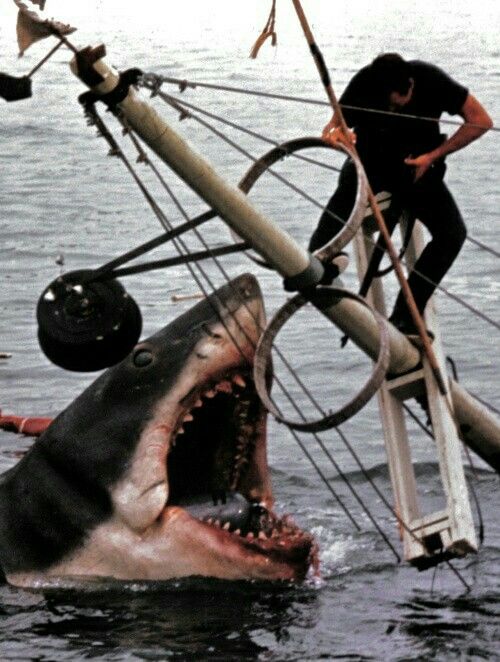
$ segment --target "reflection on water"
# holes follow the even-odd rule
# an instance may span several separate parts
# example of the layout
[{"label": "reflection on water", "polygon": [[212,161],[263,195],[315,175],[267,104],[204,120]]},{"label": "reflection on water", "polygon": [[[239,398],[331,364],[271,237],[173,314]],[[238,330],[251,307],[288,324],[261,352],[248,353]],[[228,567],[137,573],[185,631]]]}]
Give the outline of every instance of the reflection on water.
[{"label": "reflection on water", "polygon": [[188,580],[171,584],[140,584],[124,586],[114,585],[84,590],[51,591],[24,605],[9,604],[8,594],[2,617],[8,613],[11,626],[9,647],[3,650],[15,650],[17,642],[26,642],[26,638],[35,638],[41,650],[50,649],[58,641],[57,648],[69,656],[105,656],[122,652],[150,659],[161,659],[165,656],[204,659],[254,659],[262,652],[269,650],[266,640],[279,647],[289,641],[289,626],[313,628],[317,597],[315,590],[300,589],[300,606],[297,602],[297,589],[212,581]]}]

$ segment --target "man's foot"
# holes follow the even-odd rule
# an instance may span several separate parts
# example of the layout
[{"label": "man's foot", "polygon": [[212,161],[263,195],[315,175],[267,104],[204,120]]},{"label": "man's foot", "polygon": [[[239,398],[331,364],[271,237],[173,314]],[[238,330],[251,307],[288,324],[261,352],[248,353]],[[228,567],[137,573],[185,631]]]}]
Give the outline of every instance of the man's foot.
[{"label": "man's foot", "polygon": [[342,273],[345,271],[349,263],[349,256],[344,252],[340,252],[333,257],[331,261],[323,263],[325,272],[321,281],[320,282],[321,285],[331,285],[333,281]]}]

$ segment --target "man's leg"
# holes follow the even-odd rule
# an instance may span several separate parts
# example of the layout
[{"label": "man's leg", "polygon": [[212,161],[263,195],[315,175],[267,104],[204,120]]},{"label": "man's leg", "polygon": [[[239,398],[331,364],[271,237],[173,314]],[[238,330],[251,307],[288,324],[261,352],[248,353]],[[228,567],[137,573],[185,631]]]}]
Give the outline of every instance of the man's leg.
[{"label": "man's leg", "polygon": [[322,247],[341,231],[345,224],[354,206],[357,187],[357,177],[354,164],[349,159],[345,161],[340,173],[338,184],[336,191],[330,199],[321,216],[317,227],[310,239],[309,246],[309,251],[312,252]]},{"label": "man's leg", "polygon": [[[432,236],[431,240],[425,247],[408,279],[408,283],[413,294],[418,309],[422,314],[429,299],[455,260],[466,238],[466,228],[455,201],[443,181],[435,181],[415,186],[408,200],[408,206],[410,210],[426,227]],[[399,322],[411,324],[411,317],[401,291],[397,298],[391,320]]]}]

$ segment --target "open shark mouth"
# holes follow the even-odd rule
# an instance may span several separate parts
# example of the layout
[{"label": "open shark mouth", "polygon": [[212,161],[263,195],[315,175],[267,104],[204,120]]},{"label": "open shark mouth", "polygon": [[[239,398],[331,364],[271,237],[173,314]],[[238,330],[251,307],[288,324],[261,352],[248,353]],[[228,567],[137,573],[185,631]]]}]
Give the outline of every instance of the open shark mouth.
[{"label": "open shark mouth", "polygon": [[272,499],[268,486],[267,467],[260,460],[265,422],[262,406],[255,389],[250,369],[229,372],[190,392],[182,401],[184,409],[172,436],[167,459],[169,494],[166,509],[181,508],[211,535],[217,544],[237,546],[254,561],[256,556],[261,556],[265,564],[282,566],[281,578],[301,580],[316,557],[316,549],[312,536],[302,531],[289,516],[279,517],[272,509]]}]

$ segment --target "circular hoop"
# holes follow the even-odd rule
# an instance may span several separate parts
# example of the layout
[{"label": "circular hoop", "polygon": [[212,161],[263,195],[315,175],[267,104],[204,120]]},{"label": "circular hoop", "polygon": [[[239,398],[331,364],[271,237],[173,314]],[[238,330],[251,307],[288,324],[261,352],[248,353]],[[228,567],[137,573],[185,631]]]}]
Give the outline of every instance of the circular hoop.
[{"label": "circular hoop", "polygon": [[[333,149],[343,153],[351,159],[355,166],[357,177],[357,190],[353,209],[342,230],[323,246],[313,252],[322,261],[329,261],[336,255],[350,242],[361,225],[364,217],[368,199],[368,185],[364,169],[358,157],[346,145],[339,143],[334,145],[316,137],[305,137],[285,142],[266,153],[253,164],[238,184],[239,189],[247,194],[261,175],[273,165],[293,153],[310,148],[320,148]],[[246,255],[253,261],[261,266],[271,268],[267,262],[249,251],[245,251]],[[234,230],[230,229],[233,240],[238,243],[242,239]]]},{"label": "circular hoop", "polygon": [[[306,432],[319,432],[327,430],[339,425],[350,418],[364,407],[379,388],[385,377],[389,364],[389,334],[385,319],[375,310],[371,308],[363,298],[358,295],[341,288],[327,287],[318,287],[312,295],[310,300],[305,298],[300,294],[296,295],[284,304],[271,319],[259,341],[254,359],[254,380],[257,392],[267,410],[274,415],[277,420],[293,429]],[[361,390],[352,400],[335,412],[315,421],[291,421],[283,417],[269,397],[266,381],[266,370],[271,357],[271,351],[275,337],[284,324],[301,308],[307,303],[311,302],[321,310],[330,305],[333,299],[337,301],[343,298],[348,298],[360,302],[371,311],[379,327],[380,339],[379,353],[371,375]]]}]

